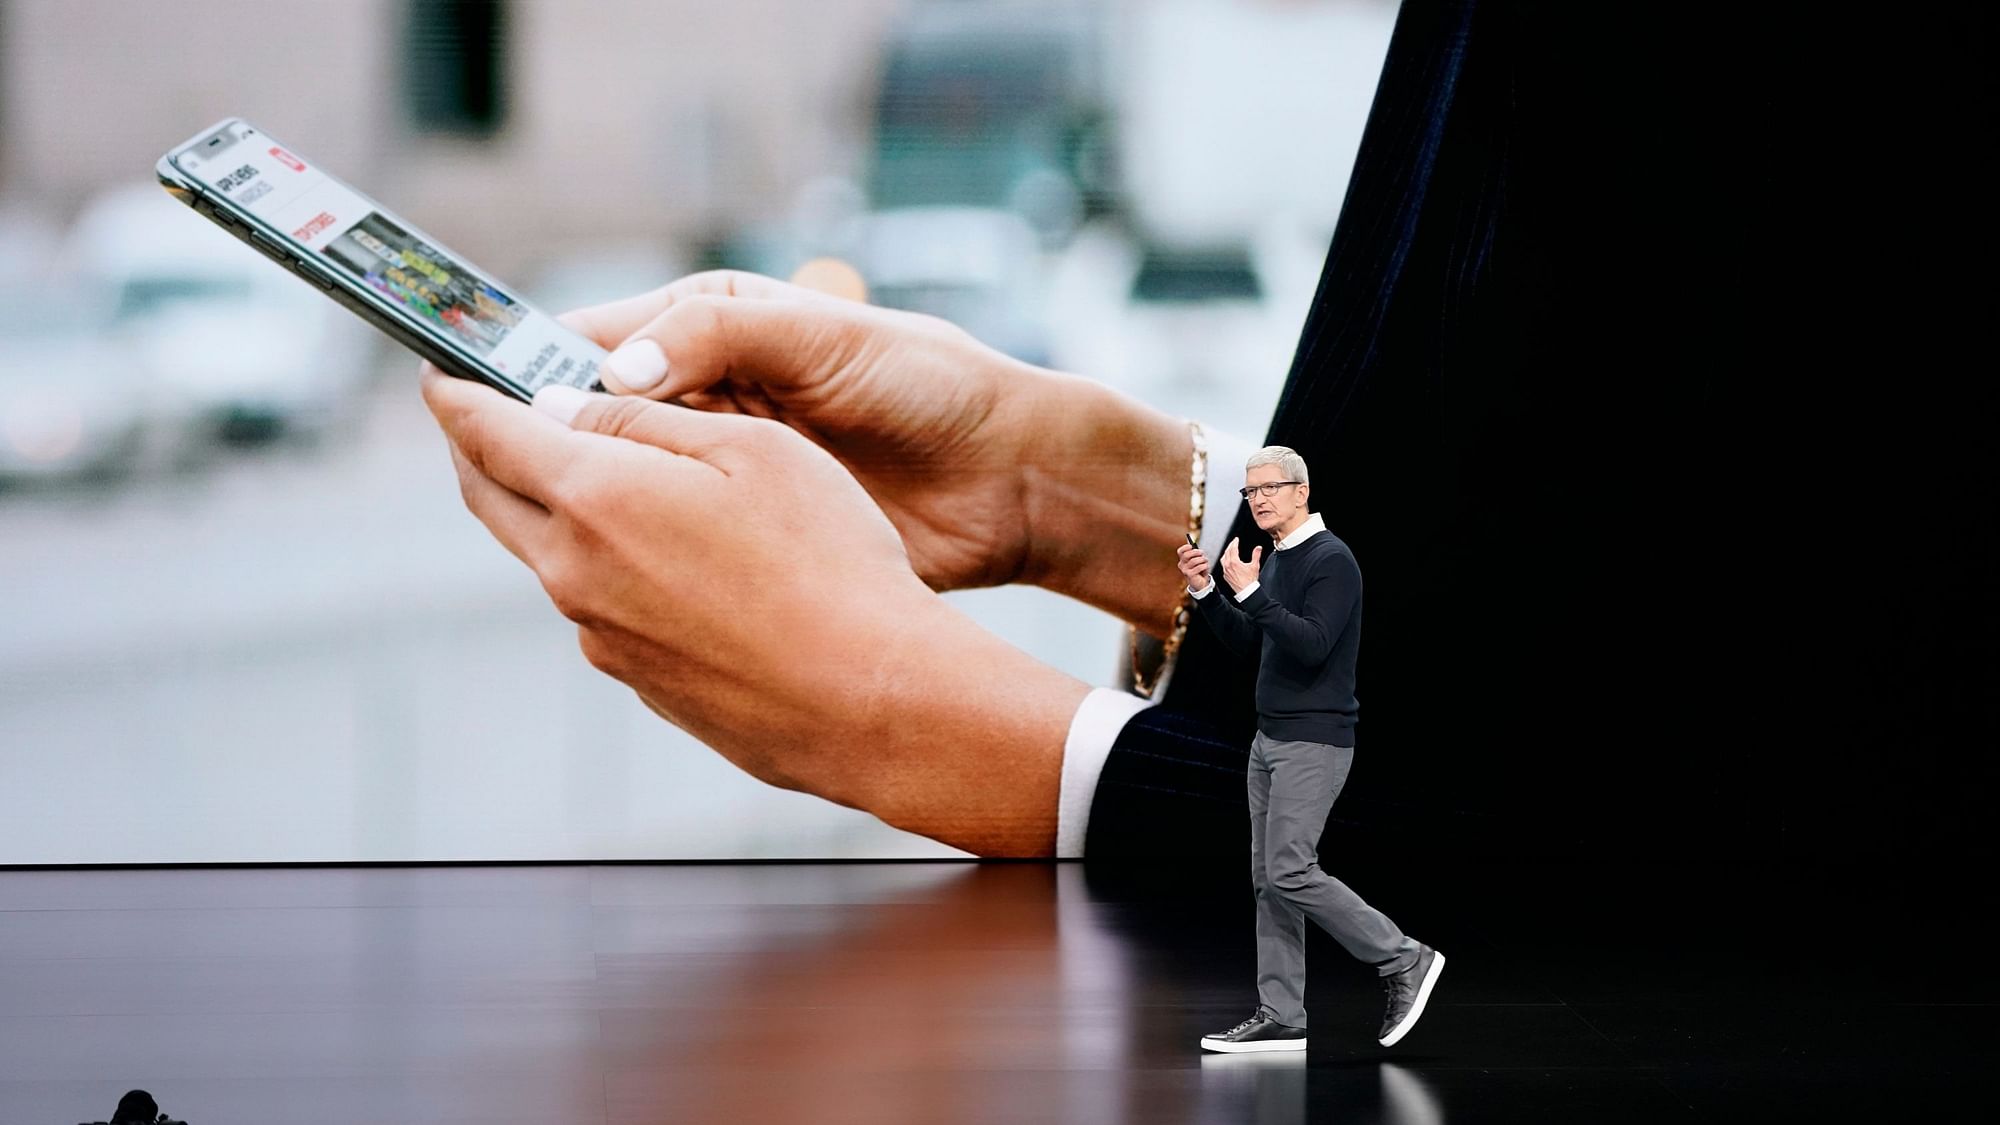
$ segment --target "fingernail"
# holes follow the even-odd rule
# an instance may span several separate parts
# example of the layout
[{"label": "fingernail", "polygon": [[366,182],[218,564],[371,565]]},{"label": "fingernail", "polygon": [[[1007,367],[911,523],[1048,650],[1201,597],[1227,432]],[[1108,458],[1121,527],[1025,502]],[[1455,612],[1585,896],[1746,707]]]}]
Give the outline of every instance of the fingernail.
[{"label": "fingernail", "polygon": [[668,364],[660,345],[650,338],[639,338],[625,343],[611,353],[605,361],[605,366],[624,387],[636,392],[643,392],[658,384],[666,375]]},{"label": "fingernail", "polygon": [[550,384],[537,391],[532,400],[533,407],[555,418],[566,425],[572,425],[577,415],[593,396],[585,391],[562,384]]}]

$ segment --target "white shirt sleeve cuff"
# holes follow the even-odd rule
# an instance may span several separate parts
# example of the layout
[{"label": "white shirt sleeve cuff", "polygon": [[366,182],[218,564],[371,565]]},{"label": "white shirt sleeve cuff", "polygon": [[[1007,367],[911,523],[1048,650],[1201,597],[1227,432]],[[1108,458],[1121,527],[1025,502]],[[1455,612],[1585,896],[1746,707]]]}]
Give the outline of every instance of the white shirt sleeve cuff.
[{"label": "white shirt sleeve cuff", "polygon": [[1095,789],[1117,734],[1135,714],[1153,705],[1150,701],[1126,692],[1100,687],[1088,693],[1073,718],[1065,742],[1060,782],[1056,858],[1082,858]]},{"label": "white shirt sleeve cuff", "polygon": [[1243,601],[1260,587],[1261,582],[1253,582],[1235,594],[1235,600],[1239,603]]},{"label": "white shirt sleeve cuff", "polygon": [[1213,580],[1200,590],[1188,589],[1189,595],[1198,601],[1212,593],[1215,587]]}]

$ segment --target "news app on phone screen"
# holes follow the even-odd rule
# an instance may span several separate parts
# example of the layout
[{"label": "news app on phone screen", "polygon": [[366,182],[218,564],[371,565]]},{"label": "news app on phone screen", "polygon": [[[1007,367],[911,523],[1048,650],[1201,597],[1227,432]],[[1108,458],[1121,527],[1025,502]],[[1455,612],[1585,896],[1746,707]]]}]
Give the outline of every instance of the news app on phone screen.
[{"label": "news app on phone screen", "polygon": [[174,166],[267,224],[314,261],[363,284],[402,309],[432,334],[455,344],[530,393],[555,382],[586,389],[594,385],[604,351],[523,302],[438,247],[417,236],[365,197],[247,125],[237,121],[174,155]]}]

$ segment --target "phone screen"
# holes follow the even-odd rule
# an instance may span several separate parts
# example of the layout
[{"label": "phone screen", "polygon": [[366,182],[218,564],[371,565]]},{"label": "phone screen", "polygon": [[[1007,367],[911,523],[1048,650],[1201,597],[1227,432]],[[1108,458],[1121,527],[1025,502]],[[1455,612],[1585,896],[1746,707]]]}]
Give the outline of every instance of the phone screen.
[{"label": "phone screen", "polygon": [[467,353],[529,395],[544,386],[559,383],[587,389],[595,385],[604,351],[524,302],[437,245],[414,232],[408,224],[244,122],[230,122],[171,155],[173,165],[231,206],[263,222],[299,256],[368,288],[398,311],[405,322]]}]

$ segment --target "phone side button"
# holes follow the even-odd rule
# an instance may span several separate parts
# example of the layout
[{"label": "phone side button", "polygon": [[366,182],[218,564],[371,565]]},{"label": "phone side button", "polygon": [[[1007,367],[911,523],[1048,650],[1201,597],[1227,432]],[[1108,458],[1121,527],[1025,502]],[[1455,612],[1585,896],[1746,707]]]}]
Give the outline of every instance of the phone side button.
[{"label": "phone side button", "polygon": [[331,290],[336,286],[333,277],[308,260],[300,259],[298,263],[299,272],[315,284],[324,289]]},{"label": "phone side button", "polygon": [[284,246],[253,229],[249,233],[250,240],[256,249],[270,257],[282,262],[289,260],[290,255]]}]

